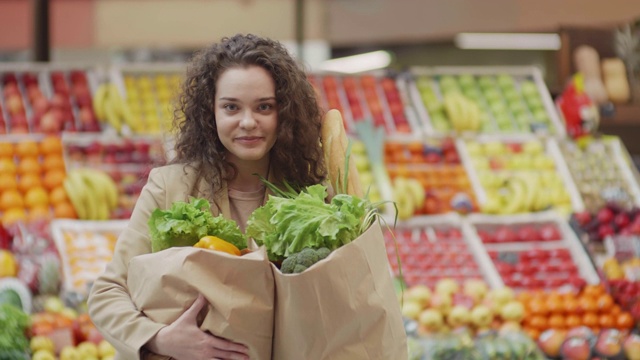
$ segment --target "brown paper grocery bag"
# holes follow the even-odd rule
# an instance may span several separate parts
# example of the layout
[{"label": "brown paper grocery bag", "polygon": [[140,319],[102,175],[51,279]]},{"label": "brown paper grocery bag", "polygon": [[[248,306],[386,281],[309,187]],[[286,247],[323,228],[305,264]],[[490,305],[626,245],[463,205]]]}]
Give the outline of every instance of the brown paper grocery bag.
[{"label": "brown paper grocery bag", "polygon": [[299,274],[283,274],[272,264],[276,288],[276,301],[272,359],[281,360],[312,360],[316,359],[331,360],[381,359],[388,360],[403,360],[408,358],[406,338],[400,307],[393,286],[381,227],[376,223],[355,240],[334,251],[325,259]]},{"label": "brown paper grocery bag", "polygon": [[[175,247],[155,253],[142,255],[133,258],[130,262],[127,282],[133,301],[142,312],[154,321],[169,324],[176,320],[193,302],[199,293],[203,294],[210,304],[200,327],[216,335],[248,346],[251,359],[271,359],[272,347],[274,292],[274,282],[267,255],[263,247],[251,253],[239,257],[220,252],[190,247]],[[167,359],[167,357],[151,354],[146,359]]]}]

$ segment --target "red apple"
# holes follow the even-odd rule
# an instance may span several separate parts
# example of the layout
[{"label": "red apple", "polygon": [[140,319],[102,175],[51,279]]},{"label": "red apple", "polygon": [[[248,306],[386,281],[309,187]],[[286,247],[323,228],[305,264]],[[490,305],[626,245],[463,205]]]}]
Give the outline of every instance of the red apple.
[{"label": "red apple", "polygon": [[3,93],[6,100],[7,99],[12,96],[16,95],[20,96],[20,91],[18,87],[17,83],[9,83],[4,85]]},{"label": "red apple", "polygon": [[579,225],[583,226],[590,222],[592,217],[590,212],[588,211],[583,211],[574,214],[574,217]]},{"label": "red apple", "polygon": [[22,113],[25,111],[23,102],[21,97],[19,94],[15,94],[7,97],[5,102],[7,110],[11,115]]},{"label": "red apple", "polygon": [[518,241],[526,242],[530,242],[539,240],[541,238],[540,235],[535,227],[531,225],[525,225],[520,227],[517,231],[517,235]]},{"label": "red apple", "polygon": [[518,238],[517,234],[508,226],[501,226],[494,232],[493,236],[495,241],[498,243],[516,242]]},{"label": "red apple", "polygon": [[630,219],[628,215],[623,212],[616,214],[613,220],[614,224],[620,229],[624,228],[630,223]]},{"label": "red apple", "polygon": [[607,207],[600,209],[597,214],[596,217],[601,224],[603,224],[608,223],[612,221],[615,215],[613,211],[610,208]]},{"label": "red apple", "polygon": [[539,232],[540,238],[544,241],[553,241],[562,240],[562,235],[560,231],[557,226],[558,225],[552,224],[546,224],[541,227]]}]

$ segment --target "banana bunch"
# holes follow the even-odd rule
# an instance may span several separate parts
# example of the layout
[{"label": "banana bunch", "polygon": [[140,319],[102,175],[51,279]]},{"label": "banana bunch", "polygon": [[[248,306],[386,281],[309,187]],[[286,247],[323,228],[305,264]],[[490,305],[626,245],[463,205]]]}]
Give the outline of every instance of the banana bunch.
[{"label": "banana bunch", "polygon": [[98,120],[113,127],[118,133],[122,132],[125,126],[134,133],[140,133],[145,132],[145,126],[144,122],[133,114],[129,106],[120,93],[116,85],[112,83],[104,83],[99,86],[94,95],[93,100],[93,107]]},{"label": "banana bunch", "polygon": [[480,108],[476,102],[466,97],[459,92],[455,91],[447,93],[444,97],[444,108],[453,128],[458,131],[478,131],[482,124],[482,113]]},{"label": "banana bunch", "polygon": [[410,218],[415,214],[417,210],[423,207],[425,202],[426,192],[421,183],[417,180],[412,178],[397,177],[392,181],[393,198],[398,210],[398,218],[401,220],[405,220]]},{"label": "banana bunch", "polygon": [[75,209],[79,219],[84,220],[106,220],[110,219],[112,211],[117,208],[119,194],[117,185],[111,177],[103,171],[95,169],[83,168],[76,168],[68,172],[63,184],[65,190],[71,202]]}]

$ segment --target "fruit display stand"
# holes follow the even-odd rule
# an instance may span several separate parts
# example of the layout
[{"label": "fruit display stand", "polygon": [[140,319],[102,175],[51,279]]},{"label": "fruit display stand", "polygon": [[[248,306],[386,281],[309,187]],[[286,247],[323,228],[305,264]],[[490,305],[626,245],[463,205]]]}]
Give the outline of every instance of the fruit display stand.
[{"label": "fruit display stand", "polygon": [[111,68],[109,80],[122,97],[124,102],[123,107],[131,119],[124,118],[129,131],[134,134],[167,134],[173,115],[173,106],[172,102],[178,91],[186,70],[186,64],[180,63],[159,63],[155,64],[130,64],[115,66]]},{"label": "fruit display stand", "polygon": [[618,137],[606,137],[602,138],[584,137],[575,142],[566,140],[560,141],[559,145],[573,180],[585,204],[585,210],[594,213],[609,203],[614,203],[628,209],[634,206],[640,206],[640,186],[638,182],[638,171],[631,161],[627,151]]},{"label": "fruit display stand", "polygon": [[393,230],[393,234],[387,231],[384,236],[390,265],[394,274],[399,275],[400,265],[403,277],[408,286],[418,285],[433,286],[441,279],[452,279],[461,283],[468,279],[480,279],[493,288],[499,287],[502,283],[497,272],[488,255],[476,237],[470,236],[464,226],[462,217],[455,213],[427,216],[417,216],[398,224]]},{"label": "fruit display stand", "polygon": [[[166,163],[165,144],[160,137],[139,135],[126,138],[107,133],[90,135],[65,133],[62,138],[66,168],[69,177],[73,177],[72,173],[73,169],[83,169],[91,178],[94,173],[102,172],[108,175],[115,183],[117,187],[117,204],[110,209],[108,219],[128,219],[151,169]],[[107,190],[98,182],[99,192],[89,188],[87,196],[98,195],[98,199],[102,199],[104,194]],[[83,191],[82,186],[71,186],[70,192]],[[69,194],[71,198],[75,194]],[[102,220],[96,218],[92,220]]]},{"label": "fruit display stand", "polygon": [[508,216],[473,214],[467,216],[465,223],[469,228],[467,233],[478,240],[490,257],[500,276],[500,284],[518,290],[577,291],[587,284],[597,284],[601,281],[589,255],[566,220],[553,210],[534,214],[523,214]]},{"label": "fruit display stand", "polygon": [[458,138],[457,143],[461,159],[468,173],[482,212],[490,214],[506,214],[536,212],[552,208],[566,216],[575,211],[581,211],[585,208],[581,197],[573,182],[559,148],[556,140],[552,138],[541,139],[529,134],[518,134],[506,138],[494,135],[479,135],[472,139],[465,140]]},{"label": "fruit display stand", "polygon": [[564,125],[556,110],[540,70],[535,67],[416,67],[409,69],[412,76],[407,82],[408,90],[417,113],[425,126],[425,130],[430,134],[497,133],[531,133],[561,137],[566,135]]},{"label": "fruit display stand", "polygon": [[119,235],[126,227],[128,220],[99,221],[86,221],[63,219],[51,221],[51,230],[56,247],[60,256],[63,276],[62,291],[74,293],[86,296],[91,284],[104,270],[113,255],[116,241]]},{"label": "fruit display stand", "polygon": [[355,75],[349,75],[326,73],[310,73],[308,77],[318,93],[320,102],[324,109],[339,109],[343,116],[347,133],[356,134],[355,123],[361,121],[371,121],[374,126],[379,126],[385,129],[385,135],[390,136],[394,135],[406,137],[419,136],[422,132],[422,127],[409,103],[408,94],[404,91],[403,78],[389,73],[379,72],[373,72]]},{"label": "fruit display stand", "polygon": [[427,215],[440,214],[455,211],[465,214],[477,209],[474,192],[469,178],[465,169],[461,163],[455,140],[450,137],[439,137],[432,136],[417,140],[389,140],[384,143],[385,155],[385,164],[391,180],[393,191],[393,201],[397,204],[399,219],[406,219],[416,215]]},{"label": "fruit display stand", "polygon": [[99,132],[101,128],[93,110],[93,94],[97,85],[96,74],[93,65],[83,64],[55,64],[33,63],[20,63],[16,64],[0,64],[0,89],[2,93],[0,100],[0,133],[18,134],[29,133],[58,133],[65,131]]}]

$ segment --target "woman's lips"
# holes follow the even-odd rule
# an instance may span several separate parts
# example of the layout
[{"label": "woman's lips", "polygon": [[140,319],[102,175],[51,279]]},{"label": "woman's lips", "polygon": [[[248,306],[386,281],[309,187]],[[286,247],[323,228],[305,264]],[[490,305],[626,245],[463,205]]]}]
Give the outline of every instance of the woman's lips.
[{"label": "woman's lips", "polygon": [[259,142],[264,138],[260,137],[240,137],[236,138],[236,141],[240,143],[250,145],[250,144],[254,144]]}]

